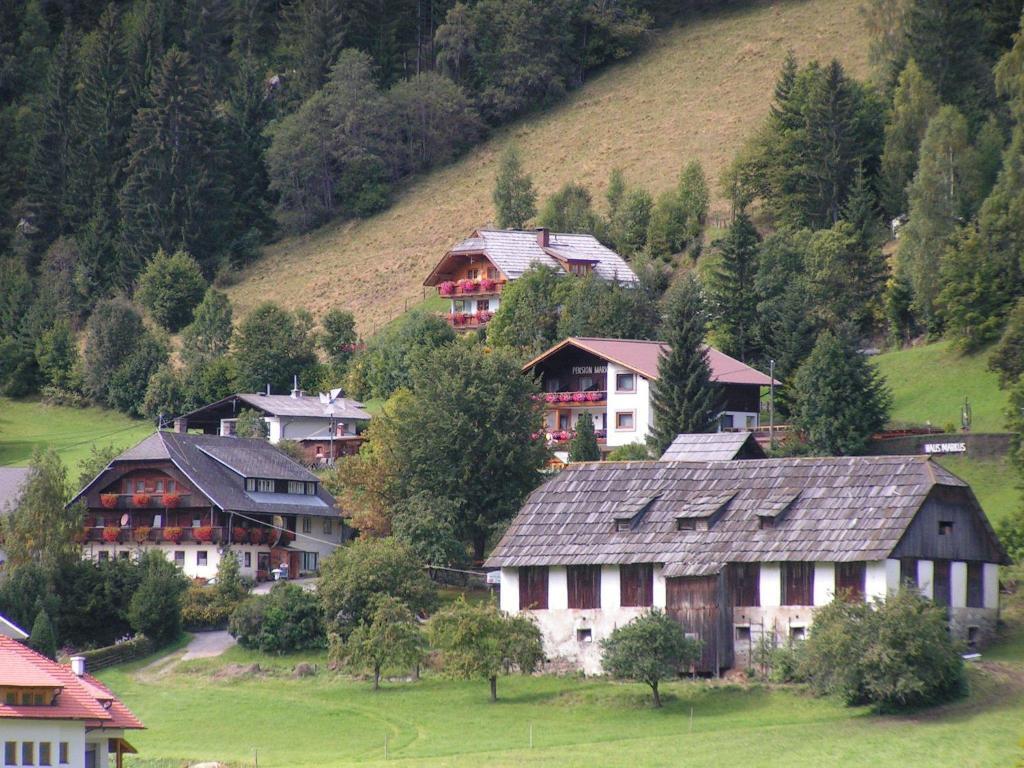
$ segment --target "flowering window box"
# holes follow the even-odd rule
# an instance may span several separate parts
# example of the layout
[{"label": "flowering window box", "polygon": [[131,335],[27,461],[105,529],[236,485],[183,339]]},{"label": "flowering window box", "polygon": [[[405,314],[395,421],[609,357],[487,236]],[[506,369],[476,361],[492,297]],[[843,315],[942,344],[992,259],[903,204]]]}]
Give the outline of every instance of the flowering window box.
[{"label": "flowering window box", "polygon": [[466,321],[466,315],[463,313],[453,313],[452,317],[452,321],[454,325],[459,326],[464,325]]},{"label": "flowering window box", "polygon": [[456,288],[456,284],[452,281],[445,281],[440,283],[438,287],[439,294],[442,296],[451,296],[455,294]]},{"label": "flowering window box", "polygon": [[180,544],[184,530],[180,527],[168,527],[163,529],[163,540],[172,542],[176,544]]},{"label": "flowering window box", "polygon": [[117,507],[119,495],[115,493],[104,493],[100,495],[100,502],[103,507],[107,509],[113,509]]},{"label": "flowering window box", "polygon": [[261,544],[264,540],[264,530],[261,528],[253,528],[249,530],[249,541],[253,544]]},{"label": "flowering window box", "polygon": [[481,291],[488,292],[493,291],[495,286],[495,281],[489,278],[482,278],[479,283],[479,287]]},{"label": "flowering window box", "polygon": [[485,310],[477,313],[477,321],[482,324],[487,322],[491,319],[493,315],[490,311]]},{"label": "flowering window box", "polygon": [[197,528],[193,528],[193,538],[197,541],[205,543],[212,542],[213,536],[213,528],[210,526],[202,526]]},{"label": "flowering window box", "polygon": [[132,530],[132,536],[135,542],[141,544],[148,541],[151,531],[151,526],[138,526]]},{"label": "flowering window box", "polygon": [[180,505],[181,498],[180,494],[175,492],[171,492],[163,494],[163,504],[165,508],[176,508]]},{"label": "flowering window box", "polygon": [[546,393],[544,399],[549,403],[553,403],[558,401],[558,393]]},{"label": "flowering window box", "polygon": [[132,501],[135,507],[145,507],[149,505],[150,501],[150,495],[146,493],[135,493],[132,497]]},{"label": "flowering window box", "polygon": [[248,539],[247,530],[243,527],[234,527],[232,531],[232,538],[235,543],[245,543]]},{"label": "flowering window box", "polygon": [[471,293],[476,290],[478,285],[475,281],[467,279],[463,279],[458,282],[459,290],[463,293]]},{"label": "flowering window box", "polygon": [[102,534],[103,541],[107,543],[116,543],[120,540],[121,530],[118,526],[108,526],[103,529]]},{"label": "flowering window box", "polygon": [[559,394],[559,398],[558,398],[560,402],[570,402],[572,398],[571,393],[565,392]]},{"label": "flowering window box", "polygon": [[572,401],[578,403],[586,402],[589,399],[587,393],[581,392],[577,392],[572,394]]}]

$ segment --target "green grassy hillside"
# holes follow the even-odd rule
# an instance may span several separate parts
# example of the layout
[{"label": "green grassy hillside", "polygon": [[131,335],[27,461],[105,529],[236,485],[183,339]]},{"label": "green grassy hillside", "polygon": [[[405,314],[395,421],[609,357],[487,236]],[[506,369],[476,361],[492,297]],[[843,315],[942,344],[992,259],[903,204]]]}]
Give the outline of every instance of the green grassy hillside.
[{"label": "green grassy hillside", "polygon": [[[259,302],[270,298],[290,307],[305,306],[316,314],[337,305],[354,311],[366,335],[424,296],[422,281],[448,246],[494,217],[490,198],[498,157],[511,140],[517,143],[542,198],[572,179],[586,184],[598,195],[602,195],[612,167],[622,167],[628,179],[658,193],[674,184],[684,163],[695,158],[703,163],[717,195],[719,174],[769,109],[773,83],[788,48],[801,60],[839,58],[856,77],[867,75],[867,38],[859,14],[860,0],[784,0],[780,2],[755,2],[687,21],[687,25],[658,34],[648,51],[595,77],[556,108],[503,129],[457,163],[407,183],[390,209],[365,221],[328,226],[306,236],[288,238],[266,249],[263,257],[243,274],[240,283],[228,290],[240,316]],[[720,198],[713,205],[723,211]]]},{"label": "green grassy hillside", "polygon": [[154,430],[148,422],[129,418],[117,412],[99,408],[72,408],[44,405],[34,400],[17,401],[0,397],[0,465],[26,465],[29,461],[35,447],[54,446],[69,468],[71,479],[76,479],[80,461],[88,455],[93,444],[101,447],[109,445],[126,448],[137,442]]}]

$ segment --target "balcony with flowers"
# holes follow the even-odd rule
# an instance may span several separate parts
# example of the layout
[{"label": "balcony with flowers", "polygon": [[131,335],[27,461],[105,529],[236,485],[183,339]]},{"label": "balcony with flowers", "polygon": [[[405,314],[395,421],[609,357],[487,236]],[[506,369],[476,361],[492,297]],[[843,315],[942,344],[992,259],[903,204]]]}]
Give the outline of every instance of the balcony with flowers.
[{"label": "balcony with flowers", "polygon": [[439,295],[446,298],[452,298],[468,296],[484,296],[497,295],[501,293],[506,282],[485,277],[477,279],[462,279],[455,281],[444,281],[437,286]]},{"label": "balcony with flowers", "polygon": [[[544,434],[547,446],[555,449],[566,448],[571,441],[576,435],[576,430],[554,430]],[[607,431],[603,429],[596,429],[594,433],[599,445],[605,444],[607,439]]]},{"label": "balcony with flowers", "polygon": [[473,313],[455,312],[444,315],[450,324],[458,330],[468,330],[483,327],[493,318],[494,312],[484,310]]},{"label": "balcony with flowers", "polygon": [[543,393],[535,397],[549,406],[556,407],[587,407],[605,405],[607,401],[607,392],[603,390],[594,390],[590,391],[560,392]]},{"label": "balcony with flowers", "polygon": [[187,507],[191,498],[191,493],[174,492],[154,493],[145,492],[123,493],[101,493],[98,498],[103,509],[174,509],[182,506]]}]

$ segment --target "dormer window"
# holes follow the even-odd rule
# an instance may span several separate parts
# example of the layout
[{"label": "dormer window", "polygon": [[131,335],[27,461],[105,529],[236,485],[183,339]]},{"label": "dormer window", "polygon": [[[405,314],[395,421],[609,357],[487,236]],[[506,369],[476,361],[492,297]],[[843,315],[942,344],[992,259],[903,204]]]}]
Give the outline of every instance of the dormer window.
[{"label": "dormer window", "polygon": [[938,526],[938,536],[948,536],[952,535],[954,525],[953,521],[939,521]]},{"label": "dormer window", "polygon": [[305,490],[305,486],[306,484],[300,481],[288,481],[288,493],[291,494],[304,495],[306,491]]},{"label": "dormer window", "polygon": [[697,520],[694,518],[676,518],[676,531],[695,531],[697,528]]},{"label": "dormer window", "polygon": [[762,516],[758,516],[760,530],[773,529],[775,526],[775,518],[772,516],[760,515]]},{"label": "dormer window", "polygon": [[619,518],[615,520],[615,530],[619,532],[627,531],[631,530],[632,526],[632,518]]}]

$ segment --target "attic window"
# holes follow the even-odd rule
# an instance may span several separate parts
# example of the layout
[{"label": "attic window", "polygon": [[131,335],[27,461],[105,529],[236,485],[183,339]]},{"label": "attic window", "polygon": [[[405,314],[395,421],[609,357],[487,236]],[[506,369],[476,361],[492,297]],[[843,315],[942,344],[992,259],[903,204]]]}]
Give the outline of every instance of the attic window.
[{"label": "attic window", "polygon": [[676,518],[676,531],[696,531],[696,518]]},{"label": "attic window", "polygon": [[762,515],[758,517],[759,521],[759,529],[763,530],[770,529],[774,529],[775,518],[772,516],[766,516]]},{"label": "attic window", "polygon": [[619,518],[615,520],[615,530],[619,532],[627,531],[631,530],[632,526],[632,518]]},{"label": "attic window", "polygon": [[945,536],[952,535],[954,525],[953,521],[939,521],[938,526],[938,536]]}]

